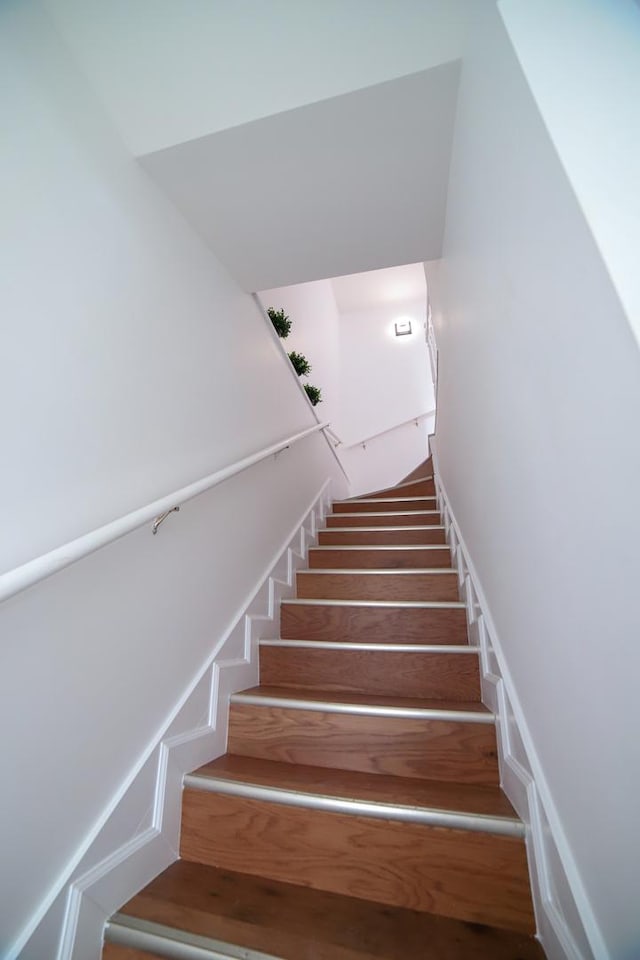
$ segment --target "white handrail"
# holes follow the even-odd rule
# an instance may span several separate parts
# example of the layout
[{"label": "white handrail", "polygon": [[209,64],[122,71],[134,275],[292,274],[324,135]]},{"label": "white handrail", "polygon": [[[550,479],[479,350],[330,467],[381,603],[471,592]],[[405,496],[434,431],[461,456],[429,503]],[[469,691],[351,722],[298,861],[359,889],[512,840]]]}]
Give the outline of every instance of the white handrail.
[{"label": "white handrail", "polygon": [[326,427],[324,431],[326,438],[327,436],[334,446],[338,446],[342,444],[341,439],[337,436],[333,430],[328,427]]},{"label": "white handrail", "polygon": [[284,440],[234,463],[102,526],[24,564],[0,575],[0,602],[3,601],[129,533],[211,488],[267,458],[288,448],[297,442],[327,427],[328,423],[319,423]]},{"label": "white handrail", "polygon": [[355,442],[345,445],[340,442],[344,449],[351,449],[356,447],[365,445],[369,442],[380,437],[392,432],[401,427],[414,423],[418,425],[419,421],[435,416],[436,410],[434,409],[410,418],[382,431]]}]

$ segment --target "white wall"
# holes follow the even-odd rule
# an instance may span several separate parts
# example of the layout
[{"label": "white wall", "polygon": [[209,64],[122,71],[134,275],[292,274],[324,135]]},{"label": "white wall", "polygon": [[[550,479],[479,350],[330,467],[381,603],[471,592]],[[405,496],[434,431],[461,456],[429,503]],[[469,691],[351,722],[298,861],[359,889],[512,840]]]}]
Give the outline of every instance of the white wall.
[{"label": "white wall", "polygon": [[[340,348],[342,360],[342,405],[338,433],[347,448],[375,434],[385,431],[434,408],[435,402],[425,336],[426,300],[417,300],[388,303],[340,315]],[[361,446],[339,450],[351,479],[354,495],[396,483],[426,457],[427,424],[422,423],[370,441],[364,451]],[[395,337],[394,324],[398,318],[409,318],[412,323],[412,335]]]},{"label": "white wall", "polygon": [[344,449],[338,446],[338,453],[349,477],[351,496],[357,496],[394,486],[415,469],[428,455],[428,435],[434,432],[434,417],[416,422],[411,421],[395,430],[373,440],[364,445],[357,445]]},{"label": "white wall", "polygon": [[[3,252],[3,314],[6,326],[2,356],[3,457],[10,468],[1,471],[0,488],[4,510],[0,570],[8,568],[273,441],[308,419],[303,407],[289,408],[296,391],[281,374],[282,359],[257,310],[119,145],[86,88],[30,2],[20,18],[12,3],[3,8],[2,123],[11,133],[2,149],[3,181],[7,188],[0,228]],[[25,40],[30,13],[35,23]],[[220,402],[232,390],[235,402]]]},{"label": "white wall", "polygon": [[131,151],[139,155],[257,119],[445,63],[459,56],[464,20],[464,0],[348,0],[296,0],[190,0],[179,4],[171,0],[109,0],[47,0],[47,4],[109,109]]},{"label": "white wall", "polygon": [[640,98],[640,10],[634,0],[537,0],[536,5],[524,0],[501,0],[498,6],[510,38],[551,137],[622,300],[636,336],[640,341],[640,282],[637,266],[637,251],[640,246],[640,126],[638,122],[638,105]]},{"label": "white wall", "polygon": [[302,384],[306,382],[319,387],[322,392],[322,402],[315,407],[320,420],[332,422],[335,430],[341,408],[340,385],[341,360],[339,336],[339,318],[331,281],[324,280],[264,291],[258,297],[265,308],[284,309],[292,322],[291,332],[287,338],[279,341],[287,354],[293,351],[304,354],[312,365],[310,374],[299,379]]},{"label": "white wall", "polygon": [[[435,402],[424,331],[426,297],[381,303],[380,273],[388,274],[387,294],[393,289],[391,282],[396,275],[399,282],[404,276],[400,267],[397,275],[392,271],[381,271],[328,281],[320,281],[264,291],[258,296],[264,307],[283,308],[293,322],[291,335],[281,342],[285,351],[295,350],[306,355],[313,367],[312,375],[302,379],[321,387],[324,401],[315,409],[321,420],[329,420],[333,430],[342,441],[338,454],[349,476],[352,496],[395,484],[425,458],[428,433],[433,429],[433,420],[411,424],[368,443],[365,450],[358,442],[433,409]],[[412,336],[395,338],[393,328],[394,321],[400,317],[409,317],[413,325]],[[369,303],[366,307],[346,312],[339,311],[334,293],[335,284],[347,303]]]},{"label": "white wall", "polygon": [[[343,406],[339,432],[346,446],[369,436],[395,426],[405,420],[434,408],[434,401],[424,329],[426,305],[424,299],[383,305],[340,315],[340,340],[342,360],[342,386]],[[396,338],[393,325],[397,318],[409,318],[412,323],[412,335]]]},{"label": "white wall", "polygon": [[[236,285],[126,152],[38,4],[24,0],[0,8],[0,121],[6,133],[0,163],[5,194],[0,229],[4,259],[0,295],[5,323],[0,384],[3,417],[0,501],[3,505],[2,570],[6,570],[314,422],[257,307]],[[64,882],[82,845],[138,759],[288,537],[335,463],[319,436],[238,477],[169,518],[156,538],[145,528],[7,602],[1,609],[0,721],[5,742],[0,843],[5,886],[0,907],[0,953],[6,954]]]},{"label": "white wall", "polygon": [[[627,317],[495,10],[478,4],[472,45],[463,67],[449,194],[443,268],[446,300],[433,314],[438,320],[439,373],[438,448],[443,480],[486,596],[535,750],[541,796],[596,957],[628,960],[636,956],[640,935],[636,897],[640,834],[636,828],[640,784],[638,670],[637,548],[640,540],[637,482],[640,471],[640,357]],[[554,14],[545,4],[544,37],[554,37]],[[601,155],[594,139],[590,162]]]}]

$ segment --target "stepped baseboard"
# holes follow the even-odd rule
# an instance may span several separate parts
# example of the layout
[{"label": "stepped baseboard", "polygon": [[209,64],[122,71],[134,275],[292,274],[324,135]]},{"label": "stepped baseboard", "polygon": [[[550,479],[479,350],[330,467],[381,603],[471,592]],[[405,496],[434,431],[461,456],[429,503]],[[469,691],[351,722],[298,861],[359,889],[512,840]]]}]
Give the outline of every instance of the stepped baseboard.
[{"label": "stepped baseboard", "polygon": [[[143,757],[56,885],[19,954],[21,960],[41,960],[45,957],[60,960],[100,960],[104,923],[118,908],[178,857],[182,783],[184,774],[224,753],[226,746],[229,696],[258,682],[258,641],[278,634],[279,601],[294,594],[296,571],[305,561],[309,546],[316,542],[318,526],[324,519],[332,501],[327,480],[264,576],[252,592],[226,635],[216,643],[209,659],[146,750]],[[138,824],[131,836],[131,824]]]},{"label": "stepped baseboard", "polygon": [[438,466],[437,444],[432,437],[431,445],[437,497],[452,556],[452,566],[457,569],[461,594],[466,603],[470,643],[480,648],[482,700],[496,715],[500,776],[503,789],[527,828],[527,845],[538,937],[549,960],[600,960],[608,955],[591,919],[591,912],[545,782],[504,657],[498,635],[472,560],[457,523],[443,485]]}]

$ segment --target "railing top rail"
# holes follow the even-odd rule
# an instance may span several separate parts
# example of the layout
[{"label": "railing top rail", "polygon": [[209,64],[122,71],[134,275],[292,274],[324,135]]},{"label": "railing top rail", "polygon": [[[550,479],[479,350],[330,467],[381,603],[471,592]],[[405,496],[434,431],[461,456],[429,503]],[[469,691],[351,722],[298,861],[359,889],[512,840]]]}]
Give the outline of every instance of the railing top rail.
[{"label": "railing top rail", "polygon": [[341,440],[333,430],[328,427],[326,427],[324,431],[326,436],[327,436],[337,445],[343,444]]},{"label": "railing top rail", "polygon": [[301,440],[327,427],[329,423],[319,423],[259,451],[110,522],[5,573],[0,576],[0,602],[5,600],[125,535],[171,511],[177,506],[220,484],[225,480],[286,449]]},{"label": "railing top rail", "polygon": [[350,449],[359,446],[363,445],[373,440],[392,432],[401,427],[414,423],[417,425],[422,420],[435,415],[436,411],[435,408],[431,410],[409,418],[375,434],[351,443],[345,445],[341,440],[339,444],[346,449]]}]

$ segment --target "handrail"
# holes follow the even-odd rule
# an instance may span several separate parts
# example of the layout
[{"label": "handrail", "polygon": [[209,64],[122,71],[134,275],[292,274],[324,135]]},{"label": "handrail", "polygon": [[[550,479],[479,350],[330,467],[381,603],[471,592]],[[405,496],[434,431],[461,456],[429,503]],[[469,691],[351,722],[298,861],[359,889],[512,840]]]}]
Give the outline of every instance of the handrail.
[{"label": "handrail", "polygon": [[434,409],[410,418],[384,430],[360,440],[345,446],[340,440],[340,445],[344,446],[344,449],[351,449],[360,446],[364,446],[372,440],[390,433],[403,426],[413,423],[417,426],[421,420],[434,416],[436,412],[435,407]]},{"label": "handrail", "polygon": [[326,427],[324,431],[326,438],[327,436],[334,446],[342,445],[341,439],[337,436],[333,430],[328,427]]},{"label": "handrail", "polygon": [[5,600],[142,526],[148,522],[160,519],[161,515],[172,511],[178,506],[252,466],[290,447],[297,442],[327,427],[327,422],[317,424],[198,480],[102,526],[26,563],[0,575],[0,602]]}]

